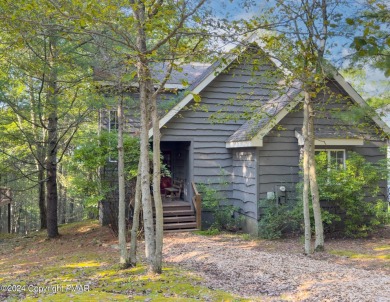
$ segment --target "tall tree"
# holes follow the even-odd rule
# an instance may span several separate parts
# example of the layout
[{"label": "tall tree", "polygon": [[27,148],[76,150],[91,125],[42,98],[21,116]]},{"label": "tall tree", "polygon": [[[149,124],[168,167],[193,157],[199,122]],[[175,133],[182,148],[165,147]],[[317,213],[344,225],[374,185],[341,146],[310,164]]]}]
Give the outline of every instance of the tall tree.
[{"label": "tall tree", "polygon": [[[3,29],[2,40],[2,55],[6,58],[4,62],[8,72],[4,74],[4,101],[19,119],[32,126],[25,129],[20,128],[22,134],[28,143],[32,155],[38,164],[38,183],[46,182],[47,221],[48,237],[54,237],[58,236],[57,207],[58,202],[57,183],[57,167],[80,124],[90,111],[90,106],[86,102],[92,95],[87,91],[88,85],[86,80],[91,73],[87,62],[88,54],[86,46],[87,40],[81,40],[80,36],[73,34],[65,24],[61,23],[57,13],[47,1],[38,1],[7,2],[0,5]],[[41,218],[44,214],[43,199],[43,191],[41,187],[40,194]],[[19,80],[19,93],[14,94],[13,86]],[[40,179],[43,168],[45,172],[45,179]],[[37,133],[43,133],[42,137],[37,137]]]},{"label": "tall tree", "polygon": [[[131,81],[135,75],[138,83],[140,99],[140,117],[141,121],[140,138],[140,181],[145,239],[145,248],[149,271],[161,273],[162,253],[162,203],[159,189],[160,177],[160,137],[156,102],[158,94],[163,90],[172,70],[195,56],[203,45],[204,38],[196,32],[196,27],[202,20],[199,16],[199,10],[206,0],[190,1],[145,1],[135,0],[133,1],[113,4],[109,1],[103,1],[90,6],[88,11],[76,7],[68,17],[73,20],[81,20],[85,23],[84,32],[90,34],[102,46],[102,41],[111,41],[111,54],[116,55],[129,71],[128,77]],[[153,127],[153,200],[156,211],[156,227],[154,229],[152,199],[150,191],[149,142],[149,128],[152,123]],[[165,63],[168,67],[163,70],[165,74],[162,81],[158,84],[153,78],[152,65],[158,62]],[[188,22],[192,22],[193,27],[188,27]],[[135,255],[135,251],[131,251],[130,255]],[[95,30],[97,28],[104,29],[104,31]],[[58,10],[62,10],[61,6],[57,6]],[[126,261],[134,263],[134,259]],[[85,20],[93,20],[86,23]],[[104,43],[105,48],[108,43]]]},{"label": "tall tree", "polygon": [[318,99],[326,95],[332,95],[326,86],[331,70],[326,61],[326,56],[333,38],[339,35],[343,36],[341,23],[343,15],[342,11],[346,9],[347,1],[335,0],[304,0],[300,1],[276,1],[276,7],[271,8],[275,20],[280,20],[280,26],[275,29],[280,33],[265,37],[265,48],[271,51],[281,62],[283,67],[290,71],[286,76],[287,80],[296,79],[300,81],[303,94],[303,109],[304,115],[302,133],[304,141],[303,154],[303,193],[305,232],[305,254],[311,254],[311,234],[309,202],[312,202],[315,224],[315,250],[322,250],[324,246],[324,238],[318,187],[316,176],[315,151],[315,119],[320,114]]}]

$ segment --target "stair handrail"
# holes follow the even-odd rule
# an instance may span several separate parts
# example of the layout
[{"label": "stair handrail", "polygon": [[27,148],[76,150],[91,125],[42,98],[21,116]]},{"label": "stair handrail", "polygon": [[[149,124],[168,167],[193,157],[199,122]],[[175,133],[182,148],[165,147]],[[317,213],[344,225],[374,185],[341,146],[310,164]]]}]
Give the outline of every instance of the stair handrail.
[{"label": "stair handrail", "polygon": [[195,183],[193,182],[191,182],[194,193],[192,200],[196,213],[196,219],[197,227],[200,231],[201,227],[201,196],[198,191]]}]

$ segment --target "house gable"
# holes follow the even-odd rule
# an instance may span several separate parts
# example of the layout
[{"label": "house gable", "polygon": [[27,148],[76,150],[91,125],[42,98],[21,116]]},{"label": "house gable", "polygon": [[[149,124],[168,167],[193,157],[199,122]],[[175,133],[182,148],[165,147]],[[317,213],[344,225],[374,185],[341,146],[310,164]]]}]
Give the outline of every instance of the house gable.
[{"label": "house gable", "polygon": [[[299,92],[296,88],[301,85],[296,80],[285,94],[272,99],[259,110],[266,116],[260,119],[257,117],[244,123],[241,128],[226,141],[226,148],[257,147],[263,146],[262,138],[285,116],[295,107],[300,100],[295,99],[303,96],[298,97]],[[198,94],[210,84],[217,76],[225,71],[233,62],[238,60],[242,53],[248,50],[248,45],[242,49],[236,48],[234,52],[228,54],[210,66],[202,76],[188,89],[189,93],[172,109],[161,119],[159,125],[160,129],[194,99],[194,95]],[[330,67],[328,68],[333,80],[343,89],[354,102],[363,108],[370,108],[364,100],[340,74],[334,68]],[[257,45],[263,53],[262,47],[263,43],[260,39],[261,33],[255,32],[244,41],[244,44]],[[379,128],[383,130],[390,137],[390,127],[374,112],[372,112],[372,118]],[[285,74],[290,74],[290,72],[282,67],[280,62],[274,58],[271,53],[267,59],[272,62],[276,69]],[[149,137],[152,137],[153,132],[151,128],[149,132]],[[258,128],[258,132],[254,131]]]},{"label": "house gable", "polygon": [[[239,130],[230,137],[226,144],[226,148],[255,147],[263,147],[263,139],[290,111],[294,109],[303,98],[302,92],[297,89],[290,89],[286,94],[272,99],[263,106],[260,111],[264,116],[259,119],[255,116],[255,118],[246,122]],[[321,145],[362,145],[364,141],[363,137],[347,131],[342,132],[334,128],[326,131],[316,131],[316,144]],[[348,96],[354,103],[361,107],[372,111],[371,119],[380,130],[384,132],[386,136],[390,136],[390,129],[386,123],[376,114],[353,88],[339,75],[335,75],[334,81],[341,91],[344,96]],[[294,133],[300,145],[303,145],[303,137],[299,130]]]},{"label": "house gable", "polygon": [[[250,61],[240,60],[231,63],[229,67],[219,74],[200,92],[201,102],[198,107],[192,99],[178,114],[172,117],[161,129],[161,142],[176,142],[183,141],[190,142],[191,158],[189,162],[192,166],[190,180],[196,183],[207,183],[219,191],[225,202],[238,206],[244,215],[255,221],[257,220],[257,192],[255,178],[256,173],[255,148],[250,148],[244,152],[240,150],[235,152],[226,148],[226,140],[243,125],[256,108],[261,106],[274,95],[275,86],[270,84],[268,80],[262,75],[271,68],[275,68],[271,62],[267,61],[260,65],[254,64]],[[251,170],[251,177],[244,174]],[[237,194],[238,189],[243,194]]]},{"label": "house gable", "polygon": [[[258,176],[258,192],[259,200],[267,200],[267,195],[271,193],[283,199],[282,201],[291,202],[295,201],[298,193],[296,187],[300,180],[299,174],[302,146],[300,139],[303,120],[303,110],[298,103],[295,109],[290,111],[279,121],[278,126],[270,130],[263,138],[263,147],[257,148]],[[315,130],[317,138],[316,143],[316,148],[321,149],[330,149],[352,151],[356,152],[364,156],[368,161],[375,162],[384,159],[386,155],[381,151],[381,147],[386,144],[382,136],[377,134],[377,124],[371,120],[371,126],[361,130],[358,126],[353,127],[349,124],[338,117],[334,112],[338,112],[349,111],[352,101],[348,98],[344,98],[337,103],[325,101],[317,106],[325,106],[318,115],[315,120]],[[330,88],[334,93],[340,91],[340,88],[336,82],[330,82]],[[386,185],[384,181],[380,183],[381,192],[386,192]],[[283,192],[278,189],[281,185],[287,189]],[[261,207],[258,213],[262,213]],[[345,91],[345,96],[348,96]]]}]

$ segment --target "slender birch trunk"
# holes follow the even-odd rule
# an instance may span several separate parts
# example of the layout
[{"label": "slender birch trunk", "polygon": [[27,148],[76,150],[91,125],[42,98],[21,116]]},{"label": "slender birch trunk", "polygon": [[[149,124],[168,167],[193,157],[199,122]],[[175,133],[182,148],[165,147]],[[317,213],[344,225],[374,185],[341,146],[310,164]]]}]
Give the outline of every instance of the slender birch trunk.
[{"label": "slender birch trunk", "polygon": [[138,51],[138,56],[137,69],[140,93],[141,128],[140,133],[140,152],[141,174],[141,189],[145,240],[145,254],[148,265],[148,270],[153,273],[154,269],[154,263],[156,247],[155,238],[152,202],[150,190],[150,175],[149,152],[149,139],[148,132],[150,124],[150,113],[149,115],[150,106],[149,101],[153,93],[152,89],[153,85],[151,81],[151,75],[148,66],[147,58],[145,54],[147,51],[145,27],[145,7],[142,2],[137,4],[137,9],[134,10],[134,16],[137,22],[137,34],[136,43]]},{"label": "slender birch trunk", "polygon": [[135,196],[134,201],[134,207],[133,220],[131,232],[131,238],[130,247],[129,260],[128,260],[131,265],[132,266],[136,266],[137,261],[136,257],[137,253],[137,235],[139,227],[140,216],[141,204],[141,166],[139,163],[138,168]]},{"label": "slender birch trunk", "polygon": [[154,96],[152,99],[152,110],[153,140],[153,192],[155,209],[156,223],[156,249],[154,263],[153,268],[153,272],[160,274],[162,271],[162,259],[163,237],[163,208],[161,195],[160,188],[161,170],[160,157],[160,136],[159,121],[157,109],[156,97]]},{"label": "slender birch trunk", "polygon": [[310,102],[308,105],[309,120],[308,123],[308,129],[309,151],[309,178],[311,194],[311,198],[313,207],[314,218],[315,230],[315,244],[314,251],[322,251],[324,248],[324,237],[323,226],[319,196],[319,192],[316,174],[315,151],[315,141],[314,124],[314,120],[315,116],[313,108],[313,104]]},{"label": "slender birch trunk", "polygon": [[118,117],[118,175],[119,201],[118,210],[118,236],[120,252],[120,264],[122,268],[126,268],[129,266],[128,259],[128,253],[126,245],[126,222],[125,215],[126,211],[125,198],[125,187],[124,164],[124,157],[123,134],[123,123],[124,119],[123,108],[123,97],[121,94],[118,101],[117,113]]},{"label": "slender birch trunk", "polygon": [[311,254],[311,225],[310,221],[309,198],[309,181],[310,183],[309,174],[309,169],[310,147],[310,143],[308,139],[309,117],[310,94],[308,91],[305,91],[304,96],[304,107],[303,109],[304,113],[302,133],[304,138],[303,164],[303,172],[304,176],[303,185],[303,203],[304,225],[304,236],[305,240],[304,249],[307,255]]},{"label": "slender birch trunk", "polygon": [[[141,189],[144,226],[145,240],[145,254],[149,271],[153,272],[153,265],[155,254],[155,239],[153,217],[153,213],[150,189],[150,176],[149,153],[149,144],[148,129],[149,125],[148,102],[148,97],[150,94],[145,84],[140,84],[141,128],[140,152],[141,172]],[[143,73],[144,66],[139,66],[140,71],[139,75],[144,78],[144,71]],[[142,65],[141,61],[138,65]]]}]

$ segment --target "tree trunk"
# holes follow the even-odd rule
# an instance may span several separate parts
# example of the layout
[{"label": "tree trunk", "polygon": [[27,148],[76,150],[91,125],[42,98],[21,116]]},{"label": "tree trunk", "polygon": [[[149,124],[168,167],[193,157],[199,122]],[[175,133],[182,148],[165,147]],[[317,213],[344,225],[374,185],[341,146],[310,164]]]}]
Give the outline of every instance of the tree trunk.
[{"label": "tree trunk", "polygon": [[129,261],[131,264],[131,266],[136,266],[137,261],[136,257],[137,249],[137,235],[139,227],[139,223],[141,206],[141,166],[139,163],[138,168],[137,179],[136,184],[136,188],[134,200],[134,209],[132,226],[131,233],[131,239],[130,248]]},{"label": "tree trunk", "polygon": [[40,228],[42,229],[46,229],[47,227],[46,205],[45,202],[45,172],[44,167],[43,167],[39,164],[37,165],[38,169],[38,178],[39,184],[38,188],[39,192],[38,198],[40,218]]},{"label": "tree trunk", "polygon": [[118,217],[118,236],[120,251],[120,265],[125,268],[129,267],[126,243],[126,220],[125,189],[124,163],[124,157],[123,134],[123,123],[124,119],[123,110],[123,96],[121,95],[118,101],[118,180],[119,194]]},{"label": "tree trunk", "polygon": [[305,90],[304,109],[304,115],[302,132],[304,140],[303,161],[303,172],[304,176],[303,185],[303,198],[302,196],[303,203],[304,225],[304,234],[305,242],[304,246],[305,254],[311,254],[311,225],[310,221],[309,198],[309,173],[310,143],[308,139],[309,115],[309,106],[311,101],[309,92]]},{"label": "tree trunk", "polygon": [[310,183],[311,197],[313,208],[315,228],[315,251],[322,251],[324,248],[324,236],[322,219],[320,203],[319,198],[319,192],[316,174],[315,151],[315,143],[314,120],[315,116],[313,108],[313,104],[310,102],[308,105],[309,118],[308,127],[308,131],[309,151],[309,175]]},{"label": "tree trunk", "polygon": [[145,75],[143,63],[140,62],[139,72],[140,82],[140,96],[141,118],[141,135],[140,148],[141,176],[141,188],[144,225],[145,241],[145,253],[149,271],[153,272],[153,265],[155,254],[155,239],[153,217],[153,213],[150,190],[150,176],[149,153],[149,143],[148,134],[149,120],[148,108],[149,110],[148,102],[148,98],[151,94],[148,90],[146,83],[142,83],[142,81],[147,81],[147,76]]},{"label": "tree trunk", "polygon": [[58,231],[57,214],[58,203],[57,184],[57,163],[56,161],[57,149],[56,145],[57,141],[57,118],[55,112],[49,116],[48,130],[49,128],[48,135],[49,143],[46,168],[47,172],[47,180],[46,184],[47,196],[47,227],[48,237],[51,238],[57,237],[59,235]]},{"label": "tree trunk", "polygon": [[48,117],[48,124],[47,128],[48,134],[48,150],[46,158],[46,162],[47,180],[46,184],[47,202],[47,230],[49,239],[59,236],[58,230],[57,211],[58,203],[57,180],[57,155],[58,133],[58,122],[57,111],[58,107],[57,100],[57,76],[56,67],[54,63],[57,55],[56,50],[56,38],[52,36],[49,39],[50,73],[48,82],[47,99],[47,108],[49,112]]},{"label": "tree trunk", "polygon": [[156,223],[156,249],[154,263],[153,268],[153,272],[160,274],[162,271],[162,259],[163,237],[163,208],[161,194],[160,189],[161,171],[160,144],[160,139],[159,120],[158,116],[156,99],[155,95],[152,99],[152,108],[151,112],[152,114],[153,136],[153,193],[155,209]]},{"label": "tree trunk", "polygon": [[[46,156],[45,146],[43,142],[46,136],[44,127],[40,130],[43,132],[38,131],[37,126],[39,119],[35,110],[38,107],[36,103],[34,92],[34,86],[32,77],[29,77],[29,89],[30,93],[31,113],[30,112],[32,123],[34,144],[36,148],[36,152],[35,159],[36,167],[38,171],[38,201],[40,217],[40,229],[47,229],[47,224],[45,192],[45,154]],[[30,151],[33,152],[33,150]]]},{"label": "tree trunk", "polygon": [[8,223],[7,227],[8,229],[8,233],[12,233],[11,218],[11,204],[10,202],[7,206],[8,214],[7,225]]},{"label": "tree trunk", "polygon": [[149,153],[149,138],[148,133],[150,122],[150,117],[149,113],[150,107],[149,101],[152,94],[153,85],[151,81],[151,75],[148,66],[147,57],[144,55],[147,50],[145,28],[145,6],[141,3],[139,3],[134,13],[137,23],[137,41],[138,55],[137,70],[140,92],[141,129],[140,132],[140,152],[141,174],[141,188],[144,225],[145,243],[145,254],[148,265],[148,271],[153,272],[154,268],[155,250],[155,239],[152,204],[150,190],[150,176]]}]

